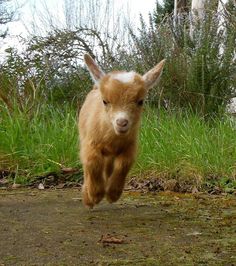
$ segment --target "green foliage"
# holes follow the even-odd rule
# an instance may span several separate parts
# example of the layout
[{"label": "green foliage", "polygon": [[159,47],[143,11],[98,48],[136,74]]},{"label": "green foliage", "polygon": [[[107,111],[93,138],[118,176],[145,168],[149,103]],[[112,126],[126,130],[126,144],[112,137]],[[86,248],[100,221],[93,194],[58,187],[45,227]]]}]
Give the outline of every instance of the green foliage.
[{"label": "green foliage", "polygon": [[73,109],[68,107],[68,105],[61,108],[45,104],[41,104],[41,106],[32,117],[28,117],[25,113],[19,112],[17,108],[11,113],[5,108],[1,107],[0,148],[0,169],[10,169],[16,171],[19,176],[31,176],[42,174],[46,172],[54,171],[58,170],[61,166],[75,167],[78,163],[77,144],[76,113]]},{"label": "green foliage", "polygon": [[203,180],[209,176],[213,176],[220,178],[224,176],[234,181],[236,177],[236,138],[235,121],[231,122],[226,116],[222,119],[215,118],[212,122],[207,122],[194,113],[188,112],[182,112],[168,113],[162,111],[158,113],[154,110],[148,110],[142,125],[141,132],[141,138],[140,143],[141,145],[138,162],[138,166],[143,171],[152,169],[155,173],[161,173],[170,177],[180,176],[191,177],[197,176]]},{"label": "green foliage", "polygon": [[[174,0],[167,0],[161,1],[157,0],[156,3],[156,7],[153,13],[153,20],[156,26],[158,27],[163,21],[166,17],[169,17],[173,15],[174,11]],[[187,15],[187,12],[189,12],[191,4],[191,1],[189,0],[180,0],[178,1],[177,2],[177,9],[178,13],[181,13],[185,15],[183,16]]]},{"label": "green foliage", "polygon": [[[142,74],[149,70],[163,58],[167,59],[163,74],[159,86],[151,90],[147,99],[148,111],[143,122],[141,134],[141,150],[134,172],[142,172],[150,170],[170,176],[195,176],[201,179],[211,176],[222,177],[219,184],[230,189],[235,185],[235,168],[236,152],[235,125],[224,115],[227,104],[235,94],[236,80],[236,60],[235,56],[236,36],[235,6],[229,5],[226,20],[226,31],[219,30],[217,18],[209,7],[205,19],[196,26],[194,38],[190,38],[189,31],[190,22],[188,16],[180,16],[177,24],[174,26],[172,15],[164,16],[172,12],[172,1],[165,1],[163,6],[158,5],[148,24],[141,18],[141,25],[137,32],[131,28],[128,35],[129,45],[124,45],[119,39],[92,29],[80,28],[73,30],[60,30],[54,29],[44,37],[35,36],[24,42],[25,50],[21,53],[14,49],[8,49],[6,59],[0,66],[0,169],[13,169],[21,183],[25,183],[32,176],[56,170],[63,166],[72,167],[78,164],[76,117],[75,105],[81,105],[87,93],[92,88],[92,82],[82,62],[82,55],[87,52],[94,56],[104,70],[119,69],[129,70],[133,69]],[[209,116],[213,119],[204,119]]]},{"label": "green foliage", "polygon": [[[20,109],[33,110],[32,103],[35,107],[42,101],[61,105],[67,102],[81,103],[92,85],[88,72],[82,64],[82,55],[86,52],[94,56],[104,70],[119,69],[129,70],[133,69],[140,73],[144,73],[165,57],[167,60],[159,88],[151,91],[148,100],[152,105],[172,109],[189,109],[205,117],[220,115],[224,112],[227,105],[235,94],[236,80],[235,76],[236,68],[236,60],[235,55],[236,39],[235,6],[229,6],[225,26],[226,32],[218,29],[219,23],[214,11],[215,7],[209,7],[204,20],[197,24],[193,40],[189,34],[190,21],[188,16],[179,16],[178,23],[174,25],[172,16],[166,17],[158,27],[155,22],[156,13],[161,14],[161,11],[155,11],[153,17],[151,14],[149,25],[140,17],[141,25],[138,32],[130,28],[129,35],[129,47],[125,46],[121,43],[116,43],[118,39],[107,36],[105,40],[103,34],[98,31],[86,28],[78,28],[74,30],[62,30],[54,29],[44,37],[35,36],[24,43],[26,50],[20,54],[13,49],[8,49],[8,55],[0,70],[0,98],[4,98],[7,105],[12,104],[9,96],[13,93]],[[165,0],[163,10],[171,9],[171,2]]]},{"label": "green foliage", "polygon": [[159,1],[156,1],[156,7],[153,13],[153,17],[154,21],[157,26],[161,23],[165,16],[167,16],[173,13],[174,7],[174,1],[172,0],[165,0],[162,5],[161,3],[160,5]]},{"label": "green foliage", "polygon": [[[206,122],[198,116],[190,112],[170,113],[163,111],[157,113],[157,110],[148,108],[145,113],[141,128],[140,141],[140,148],[137,162],[133,170],[134,173],[143,173],[147,171],[151,171],[164,176],[171,177],[181,176],[184,178],[195,177],[204,182],[210,175],[220,179],[222,176],[232,181],[226,183],[230,185],[236,177],[236,167],[235,163],[236,155],[236,142],[235,125],[226,116],[223,120],[215,119],[210,122]],[[65,105],[61,108],[44,104],[33,117],[29,118],[21,112],[16,111],[11,113],[5,108],[1,107],[0,148],[0,169],[6,169],[15,171],[20,182],[25,182],[34,176],[41,175],[53,171],[57,171],[62,167],[77,167],[79,163],[78,158],[78,151],[76,121],[76,111],[68,105]]]},{"label": "green foliage", "polygon": [[206,14],[204,21],[201,22],[196,29],[194,39],[191,39],[189,33],[189,26],[190,22],[188,17],[181,17],[178,24],[174,26],[171,16],[167,19],[157,28],[151,18],[149,26],[141,19],[141,27],[138,35],[131,31],[131,33],[135,48],[135,56],[136,68],[143,72],[149,69],[161,59],[166,58],[167,60],[158,93],[154,91],[151,97],[152,104],[166,106],[171,109],[176,108],[188,108],[204,116],[210,116],[221,115],[224,111],[231,98],[235,96],[236,79],[235,75],[236,69],[235,46],[236,48],[236,25],[234,22],[234,11],[228,13],[226,20],[226,32],[218,30],[218,20],[211,8]]},{"label": "green foliage", "polygon": [[31,47],[32,44],[28,44],[28,50],[21,54],[18,54],[16,50],[11,48],[7,49],[7,58],[0,69],[0,91],[5,97],[11,106],[13,99],[10,95],[15,94],[14,100],[18,103],[18,107],[22,110],[26,110],[30,105],[32,110],[32,104],[36,109],[36,105],[41,103],[42,101],[47,103],[62,104],[66,102],[73,102],[76,106],[78,101],[81,102],[92,85],[88,71],[82,66],[77,63],[71,62],[70,57],[65,60],[60,59],[57,54],[52,54],[48,57],[45,57],[43,48]]}]

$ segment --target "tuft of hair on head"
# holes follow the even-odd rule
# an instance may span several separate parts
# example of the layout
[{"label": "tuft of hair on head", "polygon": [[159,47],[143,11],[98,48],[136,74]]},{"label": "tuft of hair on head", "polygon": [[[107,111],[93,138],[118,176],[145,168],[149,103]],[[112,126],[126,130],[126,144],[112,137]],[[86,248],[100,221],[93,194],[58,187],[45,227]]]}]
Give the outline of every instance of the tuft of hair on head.
[{"label": "tuft of hair on head", "polygon": [[94,82],[95,82],[96,85],[104,75],[105,77],[105,74],[100,68],[89,54],[85,54],[84,57],[84,61]]},{"label": "tuft of hair on head", "polygon": [[133,82],[136,74],[134,71],[130,71],[132,72],[122,72],[116,73],[112,75],[112,78],[117,80],[123,83],[126,83]]}]

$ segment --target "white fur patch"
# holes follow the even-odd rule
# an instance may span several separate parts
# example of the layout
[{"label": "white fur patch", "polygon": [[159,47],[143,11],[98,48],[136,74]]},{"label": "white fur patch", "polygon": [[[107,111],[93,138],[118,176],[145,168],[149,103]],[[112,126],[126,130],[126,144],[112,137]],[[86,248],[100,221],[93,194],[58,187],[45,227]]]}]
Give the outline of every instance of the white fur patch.
[{"label": "white fur patch", "polygon": [[113,78],[123,83],[125,83],[132,82],[134,79],[136,73],[133,71],[129,72],[123,72],[117,73],[112,75]]},{"label": "white fur patch", "polygon": [[120,112],[116,112],[113,116],[112,122],[115,127],[116,125],[116,120],[119,119],[127,119],[129,122],[129,117],[127,113],[128,112],[121,111]]},{"label": "white fur patch", "polygon": [[127,113],[128,112],[121,111],[116,113],[115,113],[114,117],[114,121],[116,121],[118,119],[127,119],[128,121],[129,117]]}]

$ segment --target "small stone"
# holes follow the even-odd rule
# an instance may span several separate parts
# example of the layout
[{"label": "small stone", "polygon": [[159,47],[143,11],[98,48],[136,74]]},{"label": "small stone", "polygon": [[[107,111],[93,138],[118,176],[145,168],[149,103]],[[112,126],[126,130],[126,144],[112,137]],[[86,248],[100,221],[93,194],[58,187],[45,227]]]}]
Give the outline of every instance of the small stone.
[{"label": "small stone", "polygon": [[39,183],[38,188],[40,190],[44,190],[45,188],[43,183]]},{"label": "small stone", "polygon": [[16,189],[21,187],[22,185],[21,184],[13,183],[12,188],[12,189]]}]

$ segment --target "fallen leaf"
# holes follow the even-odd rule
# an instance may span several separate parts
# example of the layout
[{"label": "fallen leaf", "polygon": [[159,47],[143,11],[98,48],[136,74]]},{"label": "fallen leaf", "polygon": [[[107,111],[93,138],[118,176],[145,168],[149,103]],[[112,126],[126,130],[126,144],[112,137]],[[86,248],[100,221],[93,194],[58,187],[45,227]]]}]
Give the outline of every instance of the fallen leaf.
[{"label": "fallen leaf", "polygon": [[118,238],[118,237],[107,234],[108,235],[102,235],[99,241],[100,243],[107,244],[120,244],[124,243],[124,239],[122,238]]},{"label": "fallen leaf", "polygon": [[0,185],[4,184],[8,184],[9,182],[9,180],[4,178],[2,179],[0,179]]},{"label": "fallen leaf", "polygon": [[192,193],[194,194],[199,192],[196,186],[195,185],[192,189]]},{"label": "fallen leaf", "polygon": [[202,235],[202,233],[201,232],[193,231],[195,232],[188,233],[187,236],[195,236]]},{"label": "fallen leaf", "polygon": [[61,169],[63,171],[61,172],[67,173],[71,173],[78,172],[78,169],[74,168],[72,168],[68,167],[68,168],[65,167]]},{"label": "fallen leaf", "polygon": [[164,185],[164,190],[167,191],[171,191],[178,192],[179,190],[179,186],[180,186],[177,180],[173,179],[169,179],[171,180],[167,180]]},{"label": "fallen leaf", "polygon": [[77,201],[82,201],[82,198],[80,197],[76,198],[72,198],[72,200]]},{"label": "fallen leaf", "polygon": [[63,189],[65,187],[65,183],[60,183],[62,184],[59,184],[55,187],[58,189]]}]

